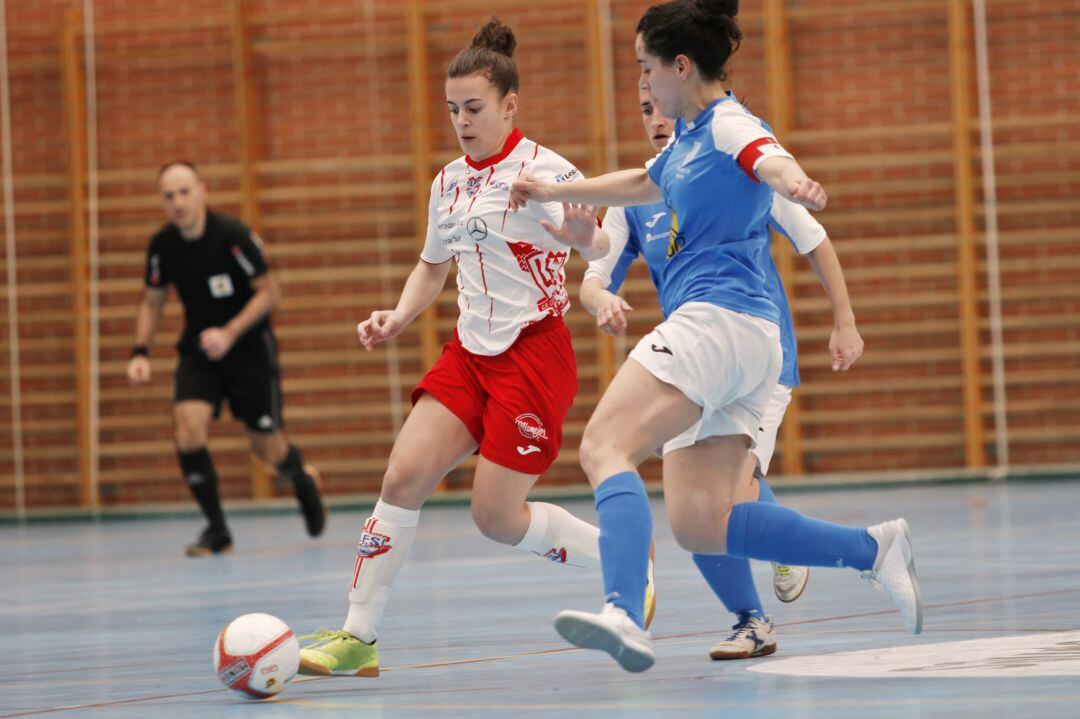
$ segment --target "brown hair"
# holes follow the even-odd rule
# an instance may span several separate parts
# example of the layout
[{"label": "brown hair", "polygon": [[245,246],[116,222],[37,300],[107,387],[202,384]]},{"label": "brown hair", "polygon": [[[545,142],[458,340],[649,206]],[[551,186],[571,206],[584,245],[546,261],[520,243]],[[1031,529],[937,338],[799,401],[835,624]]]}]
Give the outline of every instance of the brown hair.
[{"label": "brown hair", "polygon": [[494,16],[475,34],[469,47],[459,52],[447,67],[447,78],[456,78],[481,73],[497,88],[501,96],[519,91],[519,78],[516,64],[512,56],[517,44],[513,31]]}]

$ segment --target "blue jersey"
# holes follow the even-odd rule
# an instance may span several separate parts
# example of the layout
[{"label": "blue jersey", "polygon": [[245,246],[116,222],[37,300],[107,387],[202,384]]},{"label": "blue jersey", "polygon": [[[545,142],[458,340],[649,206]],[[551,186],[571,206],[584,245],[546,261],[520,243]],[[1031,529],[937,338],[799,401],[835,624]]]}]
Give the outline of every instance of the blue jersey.
[{"label": "blue jersey", "polygon": [[[610,208],[603,227],[613,242],[609,256],[591,263],[585,277],[594,277],[605,283],[610,292],[617,292],[625,280],[629,267],[639,255],[644,258],[658,295],[662,295],[662,269],[665,264],[671,224],[670,212],[662,202],[623,208]],[[787,296],[778,270],[766,244],[756,260],[765,277],[766,293],[779,310],[783,361],[779,383],[794,388],[800,384],[797,363],[797,346],[793,322]],[[786,236],[801,255],[811,251],[825,238],[825,231],[804,208],[774,195],[768,224]],[[662,306],[665,318],[670,313]]]},{"label": "blue jersey", "polygon": [[660,288],[660,302],[666,314],[689,302],[703,302],[759,317],[780,324],[780,311],[768,294],[766,273],[761,264],[762,253],[768,251],[769,236],[767,224],[774,191],[756,179],[757,165],[768,156],[791,156],[780,147],[766,125],[741,106],[730,94],[711,103],[692,122],[676,121],[674,139],[649,167],[649,176],[660,189],[671,214],[671,226]]}]

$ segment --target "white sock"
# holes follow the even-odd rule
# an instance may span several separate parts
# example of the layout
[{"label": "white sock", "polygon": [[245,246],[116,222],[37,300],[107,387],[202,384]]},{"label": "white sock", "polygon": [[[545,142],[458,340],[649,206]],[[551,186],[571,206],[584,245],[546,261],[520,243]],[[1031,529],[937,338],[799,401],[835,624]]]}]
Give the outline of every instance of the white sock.
[{"label": "white sock", "polygon": [[377,637],[376,627],[388,601],[395,578],[408,557],[416,532],[420,511],[397,507],[379,500],[370,518],[365,522],[363,534],[358,544],[357,558],[350,581],[349,599],[350,607],[343,629],[366,643],[373,643]]},{"label": "white sock", "polygon": [[600,568],[598,535],[598,528],[574,516],[561,507],[549,503],[537,502],[527,502],[531,515],[529,527],[525,535],[515,548],[535,553],[554,562],[589,568]]}]

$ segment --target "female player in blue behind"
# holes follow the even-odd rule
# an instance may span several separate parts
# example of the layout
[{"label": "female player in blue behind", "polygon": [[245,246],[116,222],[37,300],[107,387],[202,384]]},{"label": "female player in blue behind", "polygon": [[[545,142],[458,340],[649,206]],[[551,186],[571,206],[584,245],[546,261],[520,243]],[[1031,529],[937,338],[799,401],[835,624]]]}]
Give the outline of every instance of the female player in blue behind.
[{"label": "female player in blue behind", "polygon": [[893,598],[913,634],[922,631],[922,607],[906,520],[899,519],[864,528],[849,528],[814,519],[770,502],[737,501],[738,483],[782,367],[778,308],[769,298],[757,259],[768,243],[767,223],[774,192],[816,211],[824,208],[828,197],[760,121],[739,104],[723,87],[726,63],[742,37],[736,21],[738,0],[676,0],[649,8],[638,23],[635,49],[643,77],[661,113],[677,118],[674,139],[646,169],[620,171],[570,185],[524,178],[513,183],[515,203],[556,200],[613,206],[665,202],[673,215],[659,298],[667,319],[639,342],[606,391],[585,430],[580,451],[582,466],[594,487],[606,601],[600,614],[564,610],[556,618],[556,629],[574,645],[606,651],[627,671],[645,671],[656,661],[642,615],[652,524],[648,499],[636,467],[659,447],[696,445],[695,451],[670,451],[664,459],[664,490],[670,524],[680,545],[691,552],[766,560],[792,565],[852,567]]},{"label": "female player in blue behind", "polygon": [[[646,262],[652,282],[660,292],[671,224],[670,213],[662,201],[654,204],[609,208],[602,225],[611,249],[604,258],[590,262],[580,291],[581,305],[594,315],[601,330],[615,335],[624,333],[631,306],[617,294],[638,255]],[[789,239],[798,253],[807,257],[829,298],[835,323],[828,343],[833,370],[846,371],[862,354],[863,342],[858,332],[839,260],[823,227],[802,207],[774,194],[768,224]],[[694,553],[693,558],[702,575],[725,607],[737,617],[732,634],[709,649],[712,659],[739,659],[770,655],[777,650],[771,617],[766,616],[746,558]],[[779,310],[783,361],[780,377],[758,429],[756,444],[746,465],[736,495],[745,494],[759,501],[776,501],[766,480],[780,424],[799,380],[794,324],[780,275],[766,245],[759,258],[769,296]],[[657,153],[662,152],[674,129],[674,121],[659,112],[645,82],[638,87],[641,115],[646,136]],[[806,588],[809,568],[774,563],[774,592],[783,603],[796,600]]]}]

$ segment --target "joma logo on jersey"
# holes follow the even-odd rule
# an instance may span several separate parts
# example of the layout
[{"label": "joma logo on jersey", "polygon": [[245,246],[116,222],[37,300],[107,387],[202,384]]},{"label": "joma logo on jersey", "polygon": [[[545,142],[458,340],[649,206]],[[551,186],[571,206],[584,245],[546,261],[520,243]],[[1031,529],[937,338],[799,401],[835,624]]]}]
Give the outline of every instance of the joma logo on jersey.
[{"label": "joma logo on jersey", "polygon": [[685,243],[685,238],[683,234],[679,229],[679,223],[677,215],[673,210],[668,250],[666,255],[667,259],[671,259],[681,250]]},{"label": "joma logo on jersey", "polygon": [[369,532],[364,532],[358,544],[358,556],[362,558],[369,558],[380,555],[387,552],[392,548],[390,544],[390,537],[386,535]]}]

